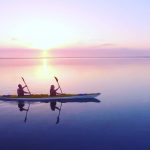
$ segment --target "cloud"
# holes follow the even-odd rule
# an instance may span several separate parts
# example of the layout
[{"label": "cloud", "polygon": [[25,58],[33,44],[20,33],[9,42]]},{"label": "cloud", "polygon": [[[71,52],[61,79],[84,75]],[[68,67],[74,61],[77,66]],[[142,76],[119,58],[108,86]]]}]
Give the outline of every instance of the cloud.
[{"label": "cloud", "polygon": [[51,55],[55,57],[145,57],[150,56],[150,50],[142,49],[135,49],[121,48],[113,47],[113,48],[106,45],[111,45],[109,44],[104,44],[105,46],[97,47],[97,46],[81,48],[72,48],[60,49],[56,49],[52,51],[51,50]]},{"label": "cloud", "polygon": [[16,58],[21,57],[19,58],[32,57],[37,57],[41,51],[36,49],[22,48],[2,48],[1,46],[0,51],[0,58]]}]

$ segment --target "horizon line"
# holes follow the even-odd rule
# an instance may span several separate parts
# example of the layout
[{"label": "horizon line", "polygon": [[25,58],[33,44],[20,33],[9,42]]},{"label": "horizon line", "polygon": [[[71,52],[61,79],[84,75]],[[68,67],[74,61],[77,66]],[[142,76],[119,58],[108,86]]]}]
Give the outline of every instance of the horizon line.
[{"label": "horizon line", "polygon": [[0,59],[94,59],[109,58],[150,58],[150,56],[117,56],[119,57],[116,56],[112,57],[114,56],[110,57],[0,57]]}]

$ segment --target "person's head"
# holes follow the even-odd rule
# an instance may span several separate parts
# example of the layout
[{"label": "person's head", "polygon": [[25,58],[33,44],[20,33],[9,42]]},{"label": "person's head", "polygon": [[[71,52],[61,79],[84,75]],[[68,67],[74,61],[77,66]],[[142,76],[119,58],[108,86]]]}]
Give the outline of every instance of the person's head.
[{"label": "person's head", "polygon": [[51,88],[52,90],[56,88],[55,87],[54,85],[51,85]]},{"label": "person's head", "polygon": [[20,84],[17,85],[19,86],[17,87],[22,88],[22,85]]}]

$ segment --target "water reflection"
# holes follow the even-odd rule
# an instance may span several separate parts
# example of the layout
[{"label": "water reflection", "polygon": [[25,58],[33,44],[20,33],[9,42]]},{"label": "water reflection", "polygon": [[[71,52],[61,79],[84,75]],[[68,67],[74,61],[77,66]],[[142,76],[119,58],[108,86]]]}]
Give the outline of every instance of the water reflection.
[{"label": "water reflection", "polygon": [[52,111],[55,111],[56,109],[59,110],[59,109],[56,105],[56,101],[52,102],[50,102],[50,107]]},{"label": "water reflection", "polygon": [[28,111],[28,109],[27,109],[23,108],[26,106],[25,105],[24,101],[18,101],[18,107],[20,111]]},{"label": "water reflection", "polygon": [[[46,101],[42,100],[37,102],[36,100],[36,102],[32,101],[31,102],[24,100],[18,100],[14,101],[10,100],[6,101],[8,100],[0,100],[0,102],[7,103],[11,104],[9,105],[15,105],[13,104],[17,105],[17,109],[18,108],[20,112],[25,112],[24,121],[24,123],[27,123],[29,110],[33,107],[30,107],[30,105],[33,105],[38,103],[42,103],[46,104],[50,106],[50,110],[52,111],[56,111],[58,114],[56,118],[56,124],[59,124],[60,122],[61,111],[63,107],[66,103],[90,103],[88,102],[95,103],[100,103],[100,100],[99,100],[95,98],[88,98],[86,99],[72,99],[74,100],[69,99],[63,100],[64,99],[56,100],[44,100]],[[60,103],[60,107],[59,105]]]},{"label": "water reflection", "polygon": [[[73,59],[40,59],[36,60],[32,59],[28,60],[0,60],[1,76],[0,80],[1,86],[0,91],[1,95],[8,94],[12,95],[16,93],[16,90],[14,90],[14,85],[18,84],[18,80],[22,75],[27,80],[31,91],[34,91],[34,93],[48,93],[48,88],[50,84],[55,84],[55,81],[53,79],[54,76],[58,76],[61,80],[61,84],[63,89],[66,93],[70,93],[91,92],[97,92],[97,90],[110,91],[114,92],[114,90],[118,91],[118,88],[127,87],[127,90],[132,91],[133,88],[138,87],[138,83],[142,85],[148,89],[149,87],[149,79],[150,69],[149,71],[150,63],[150,59],[121,59],[89,59]],[[131,84],[131,87],[127,86]],[[11,77],[9,76],[11,72]],[[79,73],[82,71],[82,74]],[[32,79],[31,77],[32,74]]]},{"label": "water reflection", "polygon": [[27,109],[24,121],[26,124],[28,113],[30,106],[30,102],[28,108],[29,109]]},{"label": "water reflection", "polygon": [[59,112],[57,118],[56,124],[58,124],[60,120],[60,114],[62,106],[62,102],[61,105],[59,109]]},{"label": "water reflection", "polygon": [[25,109],[25,102],[23,101],[18,101],[18,107],[20,111],[26,111],[26,116],[25,114],[24,122],[26,123],[29,109],[30,107],[30,102],[27,109],[26,107]]},{"label": "water reflection", "polygon": [[[48,149],[50,145],[52,149],[70,149],[73,147],[79,150],[84,149],[88,150],[113,149],[117,150],[118,149],[145,149],[149,147],[149,141],[150,113],[149,109],[150,103],[150,96],[149,92],[150,86],[150,60],[140,59],[96,59],[92,60],[87,59],[82,60],[76,59],[73,60],[69,59],[57,59],[55,64],[48,60],[48,65],[42,63],[43,60],[7,60],[0,61],[1,75],[0,81],[1,85],[0,91],[0,95],[11,95],[16,94],[16,86],[21,76],[25,77],[31,90],[35,93],[49,93],[49,85],[56,84],[53,78],[55,75],[59,77],[61,82],[62,88],[65,93],[89,93],[99,91],[103,93],[101,97],[104,103],[87,102],[89,103],[70,102],[56,101],[56,105],[52,104],[60,109],[58,109],[53,107],[54,111],[53,112],[49,101],[41,103],[24,102],[23,108],[27,110],[21,111],[16,102],[12,103],[0,102],[0,116],[1,120],[0,127],[0,133],[1,149]],[[39,145],[36,141],[40,141]],[[45,65],[45,74],[44,71],[44,65]],[[26,147],[22,147],[23,144]]]}]

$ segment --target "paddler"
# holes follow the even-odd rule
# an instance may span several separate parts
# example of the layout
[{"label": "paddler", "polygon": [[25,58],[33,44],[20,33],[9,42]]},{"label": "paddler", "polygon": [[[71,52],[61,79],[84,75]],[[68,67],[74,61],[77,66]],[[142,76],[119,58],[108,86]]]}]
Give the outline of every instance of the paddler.
[{"label": "paddler", "polygon": [[24,92],[24,88],[28,86],[25,85],[23,88],[21,84],[18,84],[18,88],[17,91],[18,97],[23,96],[24,96],[25,93],[29,93],[25,91]]},{"label": "paddler", "polygon": [[[56,90],[54,85],[51,85],[50,90],[50,96],[55,96],[60,93],[57,93],[57,90],[61,87],[59,86]],[[55,109],[59,110],[59,109],[56,105],[56,101],[52,102],[50,102],[50,106],[52,111],[55,111]]]},{"label": "paddler", "polygon": [[54,85],[51,85],[50,90],[50,96],[55,96],[60,93],[57,93],[57,90],[61,87],[59,86],[56,90]]}]

